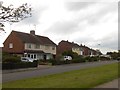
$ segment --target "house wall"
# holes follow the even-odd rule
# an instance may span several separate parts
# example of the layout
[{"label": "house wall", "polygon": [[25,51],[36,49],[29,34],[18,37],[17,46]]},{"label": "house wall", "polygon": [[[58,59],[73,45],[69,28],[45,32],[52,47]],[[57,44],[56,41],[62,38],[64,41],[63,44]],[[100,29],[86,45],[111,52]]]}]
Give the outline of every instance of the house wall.
[{"label": "house wall", "polygon": [[[3,44],[4,45],[3,50],[4,51],[10,53],[23,53],[24,49],[24,44],[22,42],[17,36],[15,32],[11,32],[11,33],[7,38]],[[13,48],[9,48],[9,44],[12,43],[13,44]]]},{"label": "house wall", "polygon": [[79,56],[80,54],[80,48],[72,48],[72,51],[78,54]]},{"label": "house wall", "polygon": [[[37,49],[36,46],[36,44],[25,43],[25,50],[41,50],[45,52],[46,53],[50,53],[55,55],[56,53],[56,46],[44,45],[38,45]],[[29,48],[29,45],[31,45],[31,48]]]},{"label": "house wall", "polygon": [[72,47],[69,43],[65,42],[60,42],[57,47],[57,57],[63,53],[63,52],[72,50]]}]

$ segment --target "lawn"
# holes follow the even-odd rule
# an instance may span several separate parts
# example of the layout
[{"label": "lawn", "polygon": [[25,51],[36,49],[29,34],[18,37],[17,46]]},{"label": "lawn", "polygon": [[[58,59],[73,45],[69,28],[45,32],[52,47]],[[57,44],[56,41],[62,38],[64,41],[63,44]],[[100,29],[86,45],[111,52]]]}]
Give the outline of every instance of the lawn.
[{"label": "lawn", "polygon": [[118,63],[114,63],[116,64],[112,64],[100,66],[92,68],[77,70],[66,72],[58,74],[43,76],[21,80],[14,81],[6,83],[3,83],[3,88],[91,88],[103,83],[110,81],[114,79],[118,78]]}]

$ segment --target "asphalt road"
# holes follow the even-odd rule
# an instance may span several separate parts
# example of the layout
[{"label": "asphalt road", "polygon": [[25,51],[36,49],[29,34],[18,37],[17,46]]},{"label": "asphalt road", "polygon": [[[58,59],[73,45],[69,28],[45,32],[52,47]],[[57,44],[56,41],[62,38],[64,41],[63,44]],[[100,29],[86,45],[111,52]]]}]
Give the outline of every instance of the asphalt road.
[{"label": "asphalt road", "polygon": [[100,62],[95,62],[81,63],[74,64],[62,65],[55,66],[45,69],[39,69],[31,71],[17,72],[12,73],[2,74],[2,81],[3,83],[6,82],[17,80],[28,78],[39,76],[41,76],[53,74],[60,73],[73,70],[77,70],[85,68],[93,67],[109,64],[118,62],[116,61],[102,61]]}]

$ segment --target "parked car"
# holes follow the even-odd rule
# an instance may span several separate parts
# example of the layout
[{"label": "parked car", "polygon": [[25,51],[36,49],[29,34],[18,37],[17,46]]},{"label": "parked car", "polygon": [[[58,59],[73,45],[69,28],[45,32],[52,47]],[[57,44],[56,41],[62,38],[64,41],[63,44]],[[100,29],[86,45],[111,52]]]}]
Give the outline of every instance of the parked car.
[{"label": "parked car", "polygon": [[72,57],[70,56],[64,56],[64,60],[72,60]]},{"label": "parked car", "polygon": [[34,59],[27,57],[21,57],[21,61],[26,62],[33,62],[34,60]]}]

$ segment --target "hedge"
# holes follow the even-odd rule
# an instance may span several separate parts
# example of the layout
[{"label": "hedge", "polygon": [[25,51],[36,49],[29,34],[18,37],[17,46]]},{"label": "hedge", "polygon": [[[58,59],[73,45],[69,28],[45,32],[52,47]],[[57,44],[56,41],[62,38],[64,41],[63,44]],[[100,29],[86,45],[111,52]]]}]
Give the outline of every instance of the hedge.
[{"label": "hedge", "polygon": [[7,63],[2,63],[2,70],[14,69],[27,68],[33,67],[37,67],[38,63],[36,62],[23,62],[15,63],[5,62]]}]

